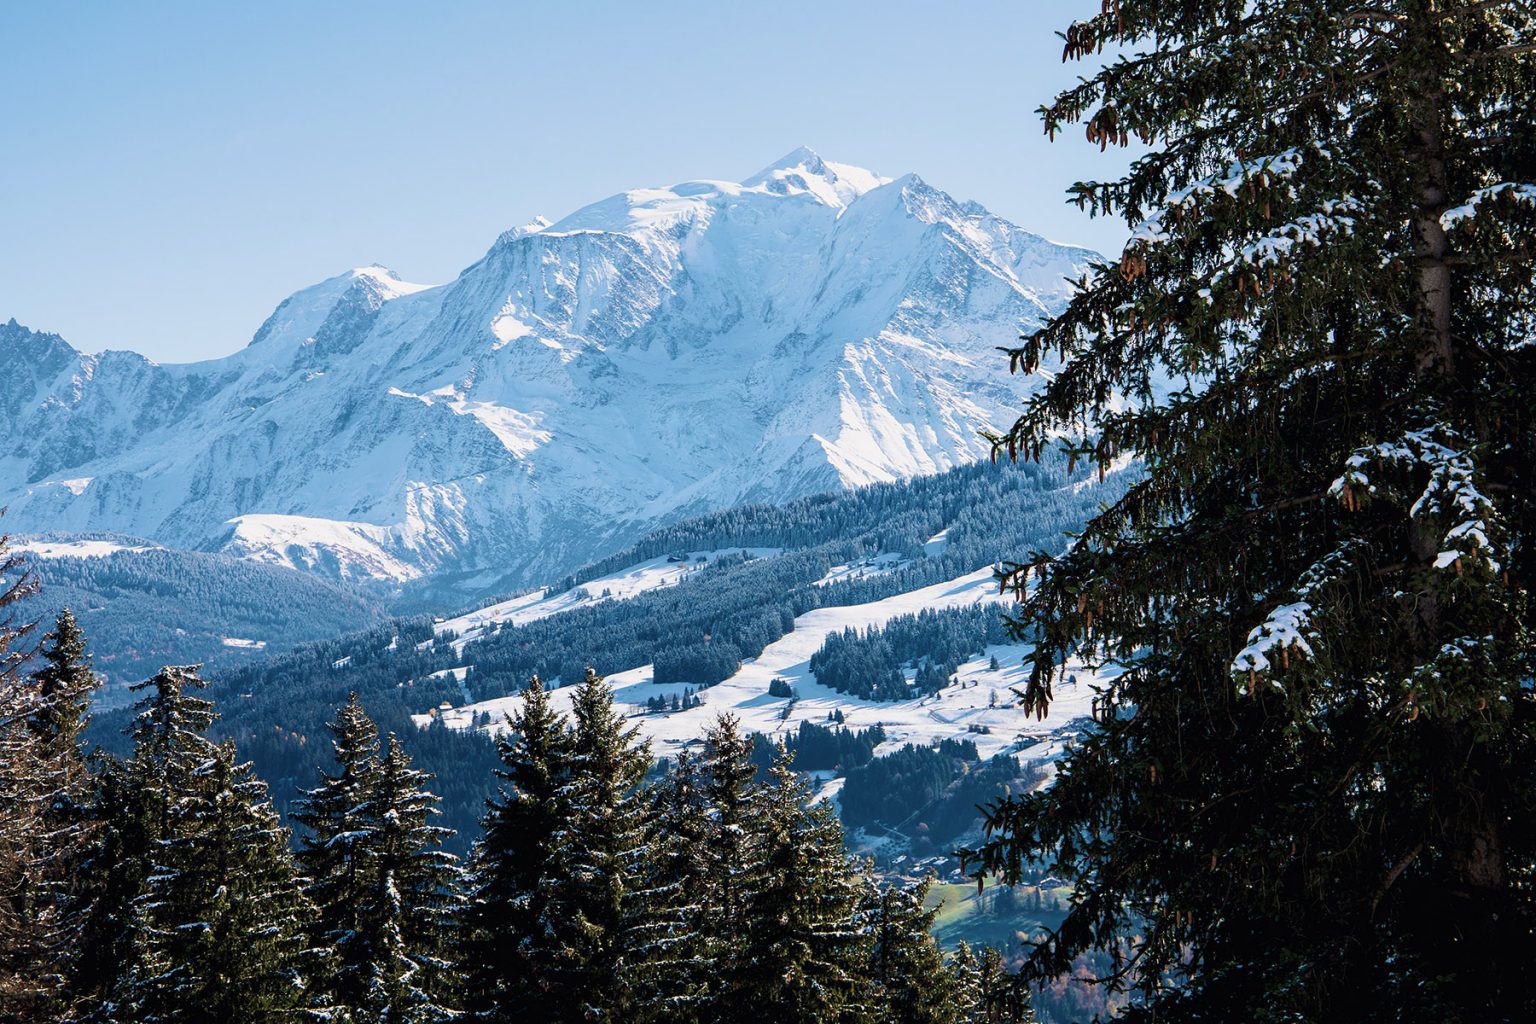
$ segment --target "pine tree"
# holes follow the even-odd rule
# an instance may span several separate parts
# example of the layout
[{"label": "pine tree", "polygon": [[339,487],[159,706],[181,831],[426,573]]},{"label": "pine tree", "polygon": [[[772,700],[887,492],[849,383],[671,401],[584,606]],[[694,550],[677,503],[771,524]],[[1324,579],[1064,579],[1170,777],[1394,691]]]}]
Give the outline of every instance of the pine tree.
[{"label": "pine tree", "polygon": [[472,855],[466,906],[463,913],[461,959],[466,975],[465,1010],[477,1020],[508,1024],[524,1019],[549,1018],[545,990],[537,983],[528,959],[529,943],[539,928],[546,894],[539,885],[545,875],[554,832],[561,824],[563,812],[558,800],[570,772],[571,749],[567,723],[551,706],[542,682],[535,676],[523,693],[521,707],[510,721],[511,737],[498,737],[498,750],[504,767],[496,772],[506,785],[489,804],[483,823],[484,832]]},{"label": "pine tree", "polygon": [[938,908],[925,907],[932,880],[925,880],[912,886],[873,884],[865,919],[872,943],[868,970],[876,1019],[889,1024],[964,1024],[959,1012],[959,988],[931,931]]},{"label": "pine tree", "polygon": [[1030,1007],[1027,993],[1008,972],[1004,964],[1001,951],[994,946],[983,947],[982,955],[975,979],[976,1020],[990,1024],[1033,1024],[1035,1017]]},{"label": "pine tree", "polygon": [[153,837],[150,831],[150,805],[155,796],[137,785],[124,762],[98,752],[93,758],[92,821],[96,829],[82,869],[91,884],[92,902],[81,932],[80,949],[71,986],[84,1021],[99,1024],[127,1019],[118,1012],[129,1007],[134,951],[141,925],[137,902],[148,874]]},{"label": "pine tree", "polygon": [[154,688],[142,702],[132,731],[137,743],[127,776],[150,797],[148,819],[152,836],[143,891],[133,904],[138,923],[133,936],[132,966],[116,1018],[160,1024],[203,1022],[212,1024],[249,1024],[290,1019],[303,998],[303,920],[310,914],[288,851],[288,835],[249,764],[237,763],[233,744],[215,744],[204,733],[216,716],[210,703],[186,691],[205,685],[192,668],[168,668],[140,688]]},{"label": "pine tree", "polygon": [[35,591],[35,583],[18,556],[9,550],[8,537],[0,536],[0,1012],[21,1020],[33,1013],[58,987],[48,968],[53,942],[38,918],[46,884],[38,859],[37,841],[48,806],[48,774],[36,735],[28,724],[38,710],[37,691],[19,672],[29,652],[21,645],[31,625],[17,619],[17,604]]},{"label": "pine tree", "polygon": [[699,758],[682,750],[664,785],[658,786],[653,799],[644,898],[651,909],[637,936],[644,950],[637,974],[637,1020],[685,1024],[697,1020],[719,966],[710,958],[705,929],[711,873],[707,845],[714,828],[705,775]]},{"label": "pine tree", "polygon": [[653,911],[646,896],[648,805],[641,787],[651,763],[647,744],[641,743],[614,708],[611,687],[590,668],[574,693],[571,771],[556,798],[563,818],[550,838],[550,856],[541,885],[548,894],[541,916],[541,934],[532,951],[536,970],[554,999],[553,1014],[555,1020],[627,1021],[634,1012],[635,989],[645,974],[646,937]]},{"label": "pine tree", "polygon": [[1075,879],[1080,891],[1062,927],[1030,956],[1026,980],[1059,976],[1086,949],[1136,949],[1115,975],[1142,992],[1129,1020],[1488,1020],[1536,1016],[1523,966],[1536,951],[1533,939],[1536,777],[1530,589],[1536,569],[1536,375],[1536,140],[1527,121],[1536,86],[1536,14],[1526,0],[1220,0],[1198,3],[1112,0],[1065,32],[1067,59],[1093,59],[1092,73],[1041,109],[1048,133],[1078,122],[1102,149],[1137,139],[1151,148],[1120,179],[1074,186],[1074,199],[1096,215],[1122,215],[1135,231],[1117,263],[1095,265],[1065,311],[1011,352],[1013,368],[1034,372],[1049,355],[1062,361],[997,450],[1036,459],[1067,430],[1069,459],[1106,472],[1118,455],[1136,455],[1145,472],[1059,556],[1035,554],[1003,576],[1023,600],[1016,633],[1034,640],[1025,704],[1043,716],[1069,656],[1119,668],[1095,704],[1099,729],[1066,757],[1051,788],[995,807],[980,866],[1012,882],[1032,857]]},{"label": "pine tree", "polygon": [[360,912],[370,885],[366,840],[375,838],[369,812],[376,796],[380,775],[378,731],[354,692],[329,725],[338,772],[324,775],[319,786],[305,793],[293,817],[305,829],[297,858],[306,880],[306,896],[317,911],[306,929],[311,947],[325,953],[326,962],[319,972],[319,983],[312,994],[318,1009],[362,1006],[371,954],[366,947]]},{"label": "pine tree", "polygon": [[357,910],[362,947],[370,952],[362,974],[363,992],[351,1019],[359,1024],[435,1024],[457,1016],[452,1007],[455,969],[447,958],[457,869],[453,857],[440,849],[452,831],[430,824],[439,799],[425,788],[432,776],[414,769],[398,738],[390,734],[377,774],[377,783],[364,811],[368,837],[360,851],[365,858],[366,885]]},{"label": "pine tree", "polygon": [[865,992],[869,950],[868,937],[855,918],[860,902],[861,879],[844,849],[842,829],[831,806],[823,800],[808,807],[809,790],[791,768],[792,757],[780,743],[765,786],[759,792],[752,821],[759,834],[751,845],[742,913],[743,933],[733,957],[726,964],[728,975],[722,1006],[725,1020],[765,1019],[787,1024],[830,1024],[866,1020]]},{"label": "pine tree", "polygon": [[0,993],[15,993],[17,1012],[24,1004],[28,1015],[38,1020],[68,1016],[78,997],[74,978],[80,966],[82,931],[89,917],[93,898],[90,874],[85,870],[95,835],[90,808],[91,781],[80,739],[89,718],[89,698],[96,684],[84,646],[84,639],[69,610],[63,611],[38,654],[41,665],[30,677],[10,680],[8,705],[14,709],[0,728],[0,786],[7,801],[28,823],[9,847],[22,859],[21,871],[7,887],[7,911],[3,916],[15,936],[0,943],[7,951],[4,975],[16,981],[0,984]]},{"label": "pine tree", "polygon": [[946,963],[953,981],[956,1017],[960,1024],[980,1024],[984,1019],[982,1012],[983,1002],[980,991],[980,965],[967,941],[961,939]]}]

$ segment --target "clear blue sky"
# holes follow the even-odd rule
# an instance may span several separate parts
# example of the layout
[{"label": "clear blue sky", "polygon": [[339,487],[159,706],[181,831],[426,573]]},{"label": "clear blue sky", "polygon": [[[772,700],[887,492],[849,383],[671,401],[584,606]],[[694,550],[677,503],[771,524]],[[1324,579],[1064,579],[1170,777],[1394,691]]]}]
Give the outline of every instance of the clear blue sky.
[{"label": "clear blue sky", "polygon": [[1044,141],[1034,109],[1079,70],[1061,65],[1057,28],[1098,1],[817,2],[441,2],[81,3],[0,4],[0,138],[0,317],[61,334],[81,349],[131,348],[166,362],[208,358],[242,347],[275,304],[294,290],[354,266],[383,262],[408,280],[442,283],[484,253],[499,232],[541,214],[554,217],[626,188],[700,178],[740,179],[799,145],[892,176],[910,172],[1052,238],[1108,249],[1124,238],[1121,224],[1091,220],[1063,203],[1063,188],[1078,178],[1109,176],[1118,166],[1075,133],[1053,145]]}]

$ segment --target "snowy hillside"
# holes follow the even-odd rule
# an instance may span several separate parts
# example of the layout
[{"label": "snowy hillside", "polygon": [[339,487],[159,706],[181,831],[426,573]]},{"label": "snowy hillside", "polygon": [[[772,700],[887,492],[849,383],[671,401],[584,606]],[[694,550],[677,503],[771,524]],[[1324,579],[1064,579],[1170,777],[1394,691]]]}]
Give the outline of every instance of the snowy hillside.
[{"label": "snowy hillside", "polygon": [[[906,743],[930,745],[944,739],[973,740],[983,757],[1025,751],[1028,759],[1053,758],[1081,718],[1090,714],[1095,677],[1079,667],[1058,690],[1048,718],[1039,721],[1019,708],[1011,690],[1025,684],[1021,645],[993,645],[958,669],[956,683],[934,693],[896,702],[861,699],[820,684],[810,666],[811,657],[831,634],[849,628],[881,627],[900,614],[986,603],[1005,610],[990,568],[949,581],[860,605],[819,608],[796,618],[793,631],[771,644],[726,681],[698,691],[699,705],[674,713],[644,714],[647,700],[693,690],[681,684],[655,684],[651,665],[609,675],[616,701],[628,707],[641,734],[652,741],[655,754],[662,757],[684,745],[697,744],[716,717],[725,712],[741,721],[744,731],[792,737],[802,721],[823,725],[836,712],[850,728],[884,727],[887,751]],[[417,725],[428,726],[436,716],[450,729],[478,728],[499,732],[520,698],[509,696],[414,715]],[[553,690],[553,706],[569,715],[574,687]],[[794,698],[773,696],[768,689],[774,679],[785,680],[794,690]],[[468,666],[444,671],[464,673]]]},{"label": "snowy hillside", "polygon": [[891,180],[798,150],[743,182],[703,181],[624,192],[564,218],[509,231],[454,281],[434,288],[404,283],[382,267],[359,268],[287,298],[238,354],[198,364],[160,365],[128,352],[81,355],[58,337],[0,324],[1,503],[11,530],[112,531],[415,592],[473,596],[525,587],[619,548],[648,529],[701,511],[943,471],[986,453],[976,431],[1012,418],[1027,382],[1010,379],[995,350],[1059,305],[1091,253],[1050,243],[910,176]]}]

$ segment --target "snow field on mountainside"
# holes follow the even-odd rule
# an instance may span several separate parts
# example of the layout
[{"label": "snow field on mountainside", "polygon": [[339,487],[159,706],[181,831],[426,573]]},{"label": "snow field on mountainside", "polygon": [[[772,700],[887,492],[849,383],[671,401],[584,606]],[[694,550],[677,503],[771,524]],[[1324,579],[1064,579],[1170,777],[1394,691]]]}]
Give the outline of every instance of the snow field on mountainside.
[{"label": "snow field on mountainside", "polygon": [[[958,682],[930,695],[899,703],[866,700],[820,685],[809,667],[810,658],[833,632],[882,626],[899,615],[983,603],[998,604],[1000,614],[1007,599],[999,595],[990,567],[950,581],[867,604],[816,609],[796,618],[794,631],[772,644],[723,683],[696,691],[701,706],[674,713],[645,713],[646,699],[684,693],[687,683],[655,684],[651,665],[609,675],[617,702],[632,709],[631,723],[652,743],[653,754],[663,757],[697,742],[720,713],[737,716],[744,731],[784,737],[795,733],[803,720],[824,726],[840,710],[849,729],[881,725],[888,738],[876,754],[890,752],[907,743],[928,745],[947,738],[973,740],[983,758],[1015,750],[1028,759],[1051,759],[1071,740],[1066,726],[1091,712],[1094,684],[1103,680],[1079,666],[1069,670],[1068,681],[1056,687],[1056,699],[1047,718],[1039,721],[1022,711],[1010,689],[1023,687],[1027,677],[1021,662],[1028,645],[994,645],[956,671]],[[445,726],[460,729],[474,727],[477,717],[489,713],[491,731],[504,727],[505,716],[513,712],[521,699],[512,695],[440,711]],[[795,699],[772,697],[768,686],[775,679],[785,679],[795,691]],[[568,713],[574,688],[564,687],[553,692],[553,706]],[[420,727],[431,723],[431,714],[412,716]],[[989,668],[995,656],[1000,668]]]},{"label": "snow field on mountainside", "polygon": [[522,589],[621,550],[652,529],[702,512],[932,474],[988,456],[980,431],[1011,419],[1036,382],[1008,376],[995,348],[1061,307],[1093,253],[1047,242],[909,175],[891,179],[799,149],[742,182],[700,180],[623,192],[570,214],[506,233],[453,281],[431,287],[404,282],[382,267],[361,267],[304,289],[281,303],[242,351],[200,364],[160,365],[128,352],[81,354],[56,337],[0,324],[0,344],[40,371],[8,383],[3,404],[22,411],[0,453],[0,500],[15,531],[111,532],[300,569],[440,606]]},{"label": "snow field on mountainside", "polygon": [[587,607],[610,600],[626,600],[642,593],[678,583],[686,576],[722,558],[744,555],[754,558],[778,556],[783,550],[776,548],[737,548],[690,551],[680,561],[676,555],[661,556],[586,582],[561,593],[552,593],[546,588],[490,605],[462,615],[434,623],[435,635],[457,634],[452,643],[455,653],[461,653],[467,644],[484,636],[488,628],[502,624],[518,626],[580,607]]},{"label": "snow field on mountainside", "polygon": [[150,546],[140,546],[125,545],[103,540],[33,541],[22,539],[10,544],[11,551],[39,558],[98,558],[121,552],[140,552],[152,550]]}]

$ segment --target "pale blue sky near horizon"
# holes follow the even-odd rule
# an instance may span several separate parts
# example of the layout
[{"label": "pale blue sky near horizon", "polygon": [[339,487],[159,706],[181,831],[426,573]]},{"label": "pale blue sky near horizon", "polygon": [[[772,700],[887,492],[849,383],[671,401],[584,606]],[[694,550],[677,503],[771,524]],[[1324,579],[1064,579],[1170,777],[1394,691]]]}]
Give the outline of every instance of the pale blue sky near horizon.
[{"label": "pale blue sky near horizon", "polygon": [[427,5],[381,0],[368,3],[57,3],[0,5],[0,126],[8,153],[0,165],[0,317],[62,335],[80,350],[131,349],[167,363],[217,357],[242,347],[278,302],[294,291],[352,267],[381,262],[412,282],[444,283],[482,255],[501,231],[543,215],[554,218],[625,189],[702,178],[740,180],[798,146],[893,177],[909,172],[1054,240],[1113,250],[1127,233],[1117,220],[1093,220],[1063,202],[1072,181],[1118,173],[1124,157],[1103,156],[1076,131],[1047,143],[1034,110],[1081,70],[1061,63],[1057,30],[1099,1],[957,0],[949,4],[826,2],[793,6],[689,2],[521,4],[476,0]]}]

